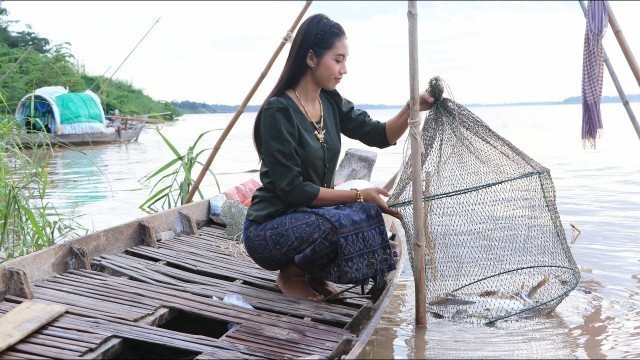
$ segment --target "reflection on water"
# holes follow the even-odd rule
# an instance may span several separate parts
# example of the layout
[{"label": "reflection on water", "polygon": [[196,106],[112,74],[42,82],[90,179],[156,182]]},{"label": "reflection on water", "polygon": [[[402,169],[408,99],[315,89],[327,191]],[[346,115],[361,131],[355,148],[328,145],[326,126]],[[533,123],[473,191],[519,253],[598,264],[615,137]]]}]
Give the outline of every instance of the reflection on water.
[{"label": "reflection on water", "polygon": [[[409,262],[388,309],[363,354],[364,358],[640,358],[640,216],[640,144],[630,124],[623,107],[618,104],[602,104],[604,131],[596,150],[583,150],[580,138],[581,105],[574,105],[472,108],[488,125],[534,159],[550,169],[556,189],[557,205],[568,240],[573,238],[572,223],[582,232],[571,248],[581,274],[579,286],[555,310],[541,319],[499,322],[493,327],[429,318],[428,328],[414,328],[414,288]],[[105,145],[92,149],[82,148],[86,155],[67,150],[56,150],[50,161],[52,186],[49,191],[50,200],[60,210],[84,215],[77,219],[90,229],[98,230],[146,215],[138,207],[149,195],[152,185],[140,183],[140,179],[174,157],[151,126],[142,132],[138,143]],[[254,113],[244,113],[228,136],[212,165],[223,190],[251,178],[258,179],[258,163],[251,136]],[[163,125],[161,130],[180,151],[185,151],[202,131],[225,128],[233,114],[188,115],[176,123]],[[378,152],[378,158],[372,181],[382,186],[399,168],[403,160],[404,138],[395,146]],[[207,197],[218,193],[214,180],[206,176],[201,188]],[[213,131],[201,143],[203,149],[214,145],[221,131]],[[394,110],[371,110],[372,117],[384,120],[394,114]],[[350,147],[364,147],[351,139],[343,138],[343,151]]]},{"label": "reflection on water", "polygon": [[[108,177],[102,172],[102,168],[107,166],[108,161],[104,157],[104,153],[98,149],[78,149],[75,151],[67,149],[62,150],[58,149],[54,149],[54,154],[49,160],[48,164],[49,176],[57,192],[66,194],[65,198],[56,200],[56,205],[61,206],[65,205],[78,206],[94,203],[108,198],[108,194],[111,190]],[[60,156],[60,151],[64,152],[64,155]]]}]

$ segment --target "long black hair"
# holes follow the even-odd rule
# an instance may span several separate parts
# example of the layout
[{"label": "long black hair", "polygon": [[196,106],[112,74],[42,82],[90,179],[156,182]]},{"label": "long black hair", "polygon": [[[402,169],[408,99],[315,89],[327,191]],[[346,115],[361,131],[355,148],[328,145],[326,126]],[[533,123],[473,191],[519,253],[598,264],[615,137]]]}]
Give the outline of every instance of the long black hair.
[{"label": "long black hair", "polygon": [[265,100],[262,104],[256,116],[253,133],[254,145],[256,149],[260,160],[262,159],[261,149],[260,120],[263,108],[267,101],[272,97],[281,95],[286,90],[295,86],[301,79],[309,68],[306,59],[310,49],[317,59],[321,59],[327,51],[331,49],[340,40],[346,36],[344,29],[340,24],[332,20],[324,14],[316,14],[307,18],[300,26],[293,40],[288,56],[281,74],[276,84]]}]

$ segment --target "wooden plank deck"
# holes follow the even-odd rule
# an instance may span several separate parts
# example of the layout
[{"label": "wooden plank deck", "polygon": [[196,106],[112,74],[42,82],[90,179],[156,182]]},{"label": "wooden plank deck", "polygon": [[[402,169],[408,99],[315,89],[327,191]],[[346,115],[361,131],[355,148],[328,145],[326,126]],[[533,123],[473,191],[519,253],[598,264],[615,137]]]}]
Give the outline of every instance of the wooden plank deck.
[{"label": "wooden plank deck", "polygon": [[[358,298],[339,302],[317,302],[295,299],[282,295],[275,284],[275,272],[263,270],[252,262],[220,227],[208,226],[199,229],[198,235],[181,235],[158,242],[158,247],[134,246],[120,254],[95,256],[91,261],[92,269],[70,270],[32,284],[34,299],[67,306],[65,313],[1,353],[0,359],[41,358],[105,358],[121,355],[132,344],[146,343],[181,351],[180,357],[204,359],[227,358],[329,358],[337,356],[356,338],[350,330],[360,311],[370,307],[370,300]],[[0,315],[5,313],[27,299],[7,295],[0,304]],[[228,294],[240,295],[253,309],[230,304],[221,300]],[[177,325],[181,316],[193,325],[188,330]],[[218,333],[213,334],[211,328],[217,328]]]}]

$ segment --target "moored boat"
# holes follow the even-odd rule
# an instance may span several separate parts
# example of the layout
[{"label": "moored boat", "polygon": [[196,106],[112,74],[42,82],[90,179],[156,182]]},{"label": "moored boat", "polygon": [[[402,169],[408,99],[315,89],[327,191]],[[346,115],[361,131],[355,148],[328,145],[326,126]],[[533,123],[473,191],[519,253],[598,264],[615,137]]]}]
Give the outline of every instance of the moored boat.
[{"label": "moored boat", "polygon": [[24,133],[19,134],[18,138],[23,147],[31,147],[49,145],[80,146],[85,145],[95,145],[108,143],[131,142],[136,141],[145,125],[145,121],[129,121],[125,118],[109,121],[103,111],[101,102],[97,95],[90,90],[80,93],[71,93],[65,88],[58,86],[53,86],[36,89],[33,93],[25,95],[20,101],[16,109],[16,118],[24,128]]},{"label": "moored boat", "polygon": [[145,123],[132,123],[126,125],[118,123],[106,125],[105,132],[97,133],[75,134],[64,134],[60,135],[51,133],[39,132],[18,134],[18,138],[22,147],[53,146],[74,146],[97,145],[115,143],[119,143],[136,142],[145,126]]}]

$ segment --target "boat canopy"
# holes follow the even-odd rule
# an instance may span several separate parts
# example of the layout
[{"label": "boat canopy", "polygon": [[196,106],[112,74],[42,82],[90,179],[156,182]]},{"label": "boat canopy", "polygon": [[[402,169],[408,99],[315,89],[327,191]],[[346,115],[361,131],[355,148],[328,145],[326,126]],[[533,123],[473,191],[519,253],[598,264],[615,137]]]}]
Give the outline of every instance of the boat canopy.
[{"label": "boat canopy", "polygon": [[27,130],[44,131],[60,135],[65,134],[105,133],[106,125],[105,115],[99,98],[94,92],[87,90],[81,93],[70,93],[66,88],[58,86],[40,88],[22,98],[16,109],[16,117]]}]

